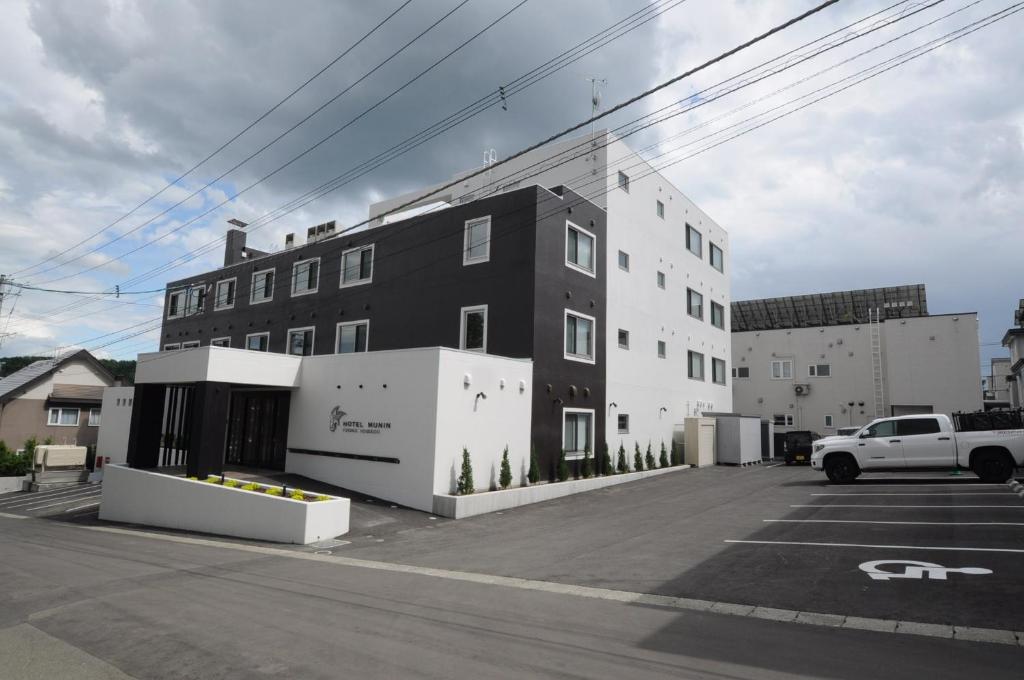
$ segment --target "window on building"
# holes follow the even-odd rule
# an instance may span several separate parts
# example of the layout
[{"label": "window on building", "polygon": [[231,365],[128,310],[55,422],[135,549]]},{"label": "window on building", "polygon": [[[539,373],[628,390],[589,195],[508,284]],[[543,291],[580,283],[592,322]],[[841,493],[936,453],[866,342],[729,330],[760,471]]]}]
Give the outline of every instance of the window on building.
[{"label": "window on building", "polygon": [[79,426],[80,411],[78,408],[49,408],[48,425],[55,426]]},{"label": "window on building", "polygon": [[193,341],[181,342],[181,349],[191,349],[200,347],[201,342],[197,340]]},{"label": "window on building", "polygon": [[816,364],[808,366],[808,373],[809,377],[831,377],[831,368],[830,364]]},{"label": "window on building", "polygon": [[167,318],[177,318],[184,315],[185,292],[184,289],[170,293],[168,296],[167,307]]},{"label": "window on building", "polygon": [[252,334],[246,336],[246,349],[254,351],[267,352],[269,351],[269,332],[262,333]]},{"label": "window on building", "polygon": [[318,281],[320,258],[307,259],[293,263],[292,278],[292,285],[291,294],[294,296],[315,293],[318,289]]},{"label": "window on building", "polygon": [[594,318],[566,310],[565,315],[565,358],[594,363]]},{"label": "window on building", "polygon": [[172,351],[180,349],[180,343],[170,343],[163,346],[164,351]]},{"label": "window on building", "polygon": [[464,244],[464,256],[463,261],[464,265],[476,264],[489,261],[489,251],[491,236],[491,216],[465,221]]},{"label": "window on building", "polygon": [[724,385],[726,384],[726,363],[724,359],[712,358],[712,380],[715,384]]},{"label": "window on building", "polygon": [[829,414],[824,414],[824,428],[834,428],[834,420],[833,415]]},{"label": "window on building", "polygon": [[787,360],[771,360],[771,379],[792,379],[792,360],[785,359]]},{"label": "window on building", "polygon": [[272,300],[274,289],[274,269],[269,269],[256,272],[252,275],[252,287],[250,299],[251,304],[255,304]]},{"label": "window on building", "polygon": [[618,187],[628,193],[629,189],[630,179],[628,175],[621,171],[618,171]]},{"label": "window on building", "polygon": [[665,207],[663,202],[657,199],[656,204],[656,211],[657,217],[664,219],[665,215]]},{"label": "window on building", "polygon": [[666,277],[664,272],[658,271],[656,273],[656,278],[657,286],[662,289],[666,289]]},{"label": "window on building", "polygon": [[101,423],[101,409],[97,408],[92,408],[89,410],[88,427],[99,427]]},{"label": "window on building", "polygon": [[216,286],[214,310],[228,309],[234,307],[235,298],[236,278],[219,281]]},{"label": "window on building", "polygon": [[460,336],[460,348],[466,350],[486,352],[487,336],[487,319],[488,309],[487,305],[462,308],[461,313]]},{"label": "window on building", "polygon": [[716,269],[721,272],[724,272],[724,254],[721,248],[712,243],[709,243],[709,256],[710,264]]},{"label": "window on building", "polygon": [[593,411],[571,411],[567,409],[564,414],[563,435],[563,445],[567,458],[583,458],[585,450],[589,450],[593,455],[592,435],[593,417]]},{"label": "window on building", "polygon": [[364,352],[368,351],[368,340],[369,320],[359,320],[361,321],[345,322],[337,324],[336,339],[336,353],[349,353]]},{"label": "window on building", "polygon": [[629,254],[625,252],[620,250],[618,253],[618,265],[621,270],[628,272],[630,269],[630,258]]},{"label": "window on building", "polygon": [[186,294],[185,315],[189,316],[201,313],[204,311],[206,292],[205,285],[194,286],[189,288]]},{"label": "window on building", "polygon": [[687,311],[690,316],[702,320],[703,318],[703,297],[700,293],[688,288],[687,291]]},{"label": "window on building", "polygon": [[793,414],[775,414],[773,417],[773,421],[775,426],[782,427],[792,427],[794,423]]},{"label": "window on building", "polygon": [[570,267],[591,275],[595,275],[595,264],[596,238],[593,234],[567,221],[566,234],[566,264]]},{"label": "window on building", "polygon": [[659,340],[657,343],[657,352],[659,358],[666,358],[666,345],[665,341]]},{"label": "window on building", "polygon": [[618,329],[618,347],[624,349],[629,349],[630,335],[628,330]]},{"label": "window on building", "polygon": [[704,379],[704,354],[692,351],[688,351],[688,378],[703,381]]},{"label": "window on building", "polygon": [[699,257],[703,257],[702,240],[702,234],[689,224],[686,224],[686,246],[689,251]]},{"label": "window on building", "polygon": [[345,287],[370,283],[372,279],[373,269],[374,245],[370,245],[354,248],[343,252],[341,265],[342,269],[340,287]]},{"label": "window on building", "polygon": [[288,353],[293,355],[304,356],[309,356],[313,354],[314,346],[315,331],[314,327],[305,327],[307,328],[291,329],[288,333]]},{"label": "window on building", "polygon": [[618,414],[617,419],[617,430],[619,434],[629,434],[629,414]]},{"label": "window on building", "polygon": [[724,306],[712,301],[711,304],[711,324],[720,329],[724,329]]},{"label": "window on building", "polygon": [[222,337],[220,338],[216,338],[211,340],[211,346],[218,347],[230,347],[230,337]]},{"label": "window on building", "polygon": [[749,378],[749,367],[745,366],[740,367],[734,367],[732,370],[732,377],[734,378],[745,379]]}]

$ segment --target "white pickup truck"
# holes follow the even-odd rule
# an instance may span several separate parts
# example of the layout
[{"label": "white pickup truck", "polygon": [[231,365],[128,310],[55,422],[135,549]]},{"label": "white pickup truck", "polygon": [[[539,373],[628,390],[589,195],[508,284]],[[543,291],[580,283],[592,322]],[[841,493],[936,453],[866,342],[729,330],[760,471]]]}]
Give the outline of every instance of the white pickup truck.
[{"label": "white pickup truck", "polygon": [[833,483],[850,483],[863,472],[894,471],[913,469],[965,469],[973,471],[983,482],[1002,483],[1011,478],[1017,467],[1024,467],[1024,429],[1007,429],[976,431],[957,431],[949,417],[944,415],[915,415],[877,419],[847,438],[832,437],[814,443],[811,463],[812,469],[823,470]]}]

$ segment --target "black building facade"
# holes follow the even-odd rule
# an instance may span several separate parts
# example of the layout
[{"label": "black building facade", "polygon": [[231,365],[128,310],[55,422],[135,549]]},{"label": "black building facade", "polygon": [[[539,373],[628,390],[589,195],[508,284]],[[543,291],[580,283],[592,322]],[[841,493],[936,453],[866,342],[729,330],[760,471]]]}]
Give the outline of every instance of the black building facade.
[{"label": "black building facade", "polygon": [[[361,231],[332,235],[302,246],[270,254],[245,249],[244,231],[229,231],[224,268],[169,283],[160,346],[166,351],[213,344],[280,353],[321,354],[440,346],[533,360],[534,395],[531,438],[543,468],[551,475],[563,446],[581,449],[603,440],[607,410],[605,392],[606,212],[562,186],[549,190],[533,186]],[[439,423],[439,427],[458,427],[459,423]]]}]

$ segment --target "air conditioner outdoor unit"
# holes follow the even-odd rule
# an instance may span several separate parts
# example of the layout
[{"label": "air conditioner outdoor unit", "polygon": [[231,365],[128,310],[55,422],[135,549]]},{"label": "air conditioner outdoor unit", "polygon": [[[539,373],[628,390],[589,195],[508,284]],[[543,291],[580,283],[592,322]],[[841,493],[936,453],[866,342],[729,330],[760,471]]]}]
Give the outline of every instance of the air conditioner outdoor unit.
[{"label": "air conditioner outdoor unit", "polygon": [[795,394],[798,396],[806,396],[810,391],[810,384],[795,384],[794,387]]}]

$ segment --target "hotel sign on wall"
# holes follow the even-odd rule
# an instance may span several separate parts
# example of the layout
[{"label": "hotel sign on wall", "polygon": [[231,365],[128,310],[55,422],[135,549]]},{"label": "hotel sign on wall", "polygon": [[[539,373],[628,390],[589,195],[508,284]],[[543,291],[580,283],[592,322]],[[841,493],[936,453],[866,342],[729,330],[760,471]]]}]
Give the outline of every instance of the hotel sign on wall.
[{"label": "hotel sign on wall", "polygon": [[368,434],[375,435],[391,429],[392,425],[391,421],[371,420],[367,421],[348,418],[349,414],[341,409],[340,405],[335,405],[330,413],[330,423],[329,428],[331,432],[335,432],[340,428],[342,432],[347,433]]}]

